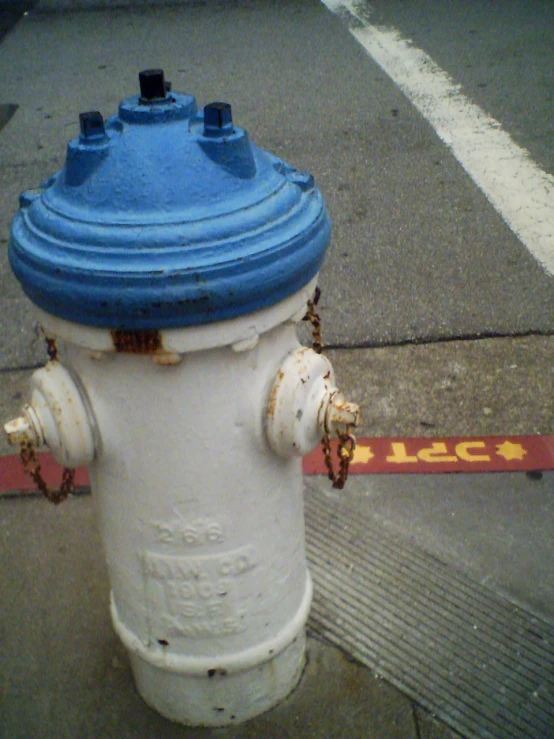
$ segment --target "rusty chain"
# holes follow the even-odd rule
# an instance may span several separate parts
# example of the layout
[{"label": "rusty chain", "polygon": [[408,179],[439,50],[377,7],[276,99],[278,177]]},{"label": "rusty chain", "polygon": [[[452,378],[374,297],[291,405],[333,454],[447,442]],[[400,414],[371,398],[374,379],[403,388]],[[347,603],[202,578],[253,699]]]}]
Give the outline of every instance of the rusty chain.
[{"label": "rusty chain", "polygon": [[313,349],[317,354],[321,354],[323,348],[321,326],[321,320],[316,310],[318,304],[321,296],[321,291],[319,287],[316,287],[312,300],[308,300],[307,305],[308,311],[302,320],[311,322],[312,328]]},{"label": "rusty chain", "polygon": [[337,448],[337,454],[339,458],[339,469],[335,474],[332,456],[329,435],[327,432],[322,439],[322,443],[325,463],[328,473],[328,478],[332,481],[334,489],[343,489],[348,476],[349,466],[353,458],[356,442],[355,436],[350,433],[348,427],[344,433],[337,430],[338,443]]},{"label": "rusty chain", "polygon": [[25,473],[29,475],[35,483],[39,491],[43,494],[46,499],[55,504],[65,501],[74,487],[75,469],[64,467],[62,475],[62,480],[59,490],[50,490],[47,485],[41,473],[41,467],[40,462],[33,444],[29,441],[21,442],[20,457]]},{"label": "rusty chain", "polygon": [[[325,465],[334,489],[343,489],[348,476],[349,466],[352,461],[356,445],[356,439],[352,432],[352,426],[346,423],[344,431],[336,430],[338,441],[337,449],[338,463],[338,470],[335,471],[332,455],[330,438],[328,430],[325,426],[325,432],[322,438],[322,443]],[[303,319],[310,322],[312,327],[313,349],[316,353],[321,354],[323,349],[321,325],[321,320],[316,310],[321,296],[320,288],[316,287],[313,298],[307,302],[307,312]]]},{"label": "rusty chain", "polygon": [[[22,441],[20,449],[20,457],[24,471],[33,479],[39,491],[43,494],[46,499],[55,504],[58,504],[66,500],[68,496],[74,488],[75,469],[64,467],[62,474],[62,479],[59,490],[50,490],[42,475],[40,461],[37,455],[34,445],[31,441]],[[55,361],[57,358],[57,349],[55,339],[49,337],[45,335],[46,347],[50,361]]]}]

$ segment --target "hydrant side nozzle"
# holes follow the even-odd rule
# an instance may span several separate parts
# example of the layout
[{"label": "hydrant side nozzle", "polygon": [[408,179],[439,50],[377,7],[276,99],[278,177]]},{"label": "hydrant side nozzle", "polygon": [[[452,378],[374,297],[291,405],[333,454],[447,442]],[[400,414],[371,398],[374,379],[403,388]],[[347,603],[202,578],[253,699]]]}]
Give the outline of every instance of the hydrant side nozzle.
[{"label": "hydrant side nozzle", "polygon": [[31,379],[31,402],[23,408],[23,415],[7,423],[4,427],[11,444],[31,443],[35,447],[48,446],[56,460],[64,466],[73,467],[91,462],[95,454],[95,445],[93,429],[94,423],[83,395],[83,391],[76,383],[66,368],[57,361],[53,361],[34,373]]},{"label": "hydrant side nozzle", "polygon": [[306,347],[302,347],[291,352],[280,367],[270,395],[266,413],[266,432],[269,444],[275,453],[284,458],[305,455],[314,449],[324,435],[340,426],[354,426],[358,423],[360,412],[358,406],[347,401],[335,385],[335,377],[331,364],[327,358]]}]

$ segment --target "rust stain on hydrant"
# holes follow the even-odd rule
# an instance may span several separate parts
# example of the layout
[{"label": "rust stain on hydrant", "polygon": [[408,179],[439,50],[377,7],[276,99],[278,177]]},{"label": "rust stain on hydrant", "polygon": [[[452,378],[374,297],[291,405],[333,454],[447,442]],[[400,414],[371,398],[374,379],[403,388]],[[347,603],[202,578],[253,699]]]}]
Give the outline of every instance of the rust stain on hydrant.
[{"label": "rust stain on hydrant", "polygon": [[50,360],[53,361],[57,359],[58,351],[56,342],[55,338],[45,335],[45,338],[47,353]]},{"label": "rust stain on hydrant", "polygon": [[277,394],[281,384],[284,378],[284,372],[280,370],[278,373],[277,379],[273,388],[270,395],[267,408],[267,417],[273,418],[275,414],[277,398]]},{"label": "rust stain on hydrant", "polygon": [[110,332],[116,352],[120,353],[143,354],[154,354],[162,350],[162,339],[161,332],[157,329],[126,330],[120,329],[114,329]]}]

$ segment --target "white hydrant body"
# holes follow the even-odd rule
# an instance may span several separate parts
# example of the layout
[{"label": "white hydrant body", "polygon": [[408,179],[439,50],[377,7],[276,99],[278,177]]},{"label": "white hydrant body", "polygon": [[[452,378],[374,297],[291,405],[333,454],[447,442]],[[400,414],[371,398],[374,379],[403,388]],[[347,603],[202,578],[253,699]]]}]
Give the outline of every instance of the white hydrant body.
[{"label": "white hydrant body", "polygon": [[[42,315],[49,336],[55,337],[61,362],[79,381],[89,407],[98,447],[89,469],[110,576],[112,617],[116,630],[129,652],[138,689],[147,702],[167,717],[188,724],[219,725],[244,720],[270,707],[287,695],[300,677],[304,658],[304,629],[311,601],[311,583],[305,560],[301,458],[280,459],[268,446],[265,430],[266,415],[271,389],[285,356],[299,347],[295,323],[287,321],[261,334],[256,344],[254,332],[230,345],[216,346],[234,334],[231,327],[215,325],[200,331],[206,344],[210,333],[215,347],[184,353],[175,364],[160,364],[147,354],[116,353],[110,331],[90,330]],[[196,330],[169,331],[174,344],[194,348]],[[306,290],[299,300],[287,300],[295,314],[310,294]],[[256,326],[256,316],[249,316],[249,325]],[[281,306],[264,312],[276,314]]]},{"label": "white hydrant body", "polygon": [[[39,250],[30,239],[25,219],[50,218],[49,197],[68,203],[67,187],[80,187],[97,176],[97,148],[103,146],[101,166],[110,161],[124,127],[117,120],[96,144],[97,119],[87,116],[83,143],[71,143],[66,174],[33,210],[36,194],[22,196],[22,217],[15,223],[12,262],[31,298],[42,308],[38,318],[58,356],[32,377],[32,396],[21,417],[5,425],[12,442],[49,446],[58,461],[68,467],[87,463],[109,572],[113,625],[129,652],[137,688],[147,703],[169,718],[189,725],[221,725],[237,723],[265,711],[285,697],[299,681],[305,661],[305,626],[311,602],[311,582],[305,555],[301,456],[315,447],[323,435],[341,424],[356,425],[358,410],[338,393],[329,361],[298,343],[295,326],[305,314],[316,283],[318,261],[329,229],[319,215],[315,270],[292,291],[280,288],[279,299],[267,301],[254,284],[255,310],[228,308],[234,291],[214,300],[214,321],[199,312],[199,323],[171,315],[171,310],[199,310],[208,299],[203,292],[165,304],[150,295],[137,306],[125,303],[136,283],[121,286],[121,311],[128,311],[127,322],[116,315],[95,322],[92,309],[60,287],[60,298],[75,301],[62,309],[42,282],[25,271]],[[250,159],[290,201],[312,209],[313,179],[244,146],[244,132],[235,132],[226,120],[208,149],[210,158],[221,167],[222,129],[239,145],[238,182],[253,177]],[[189,97],[123,102],[119,112],[132,135],[161,110],[169,125],[198,126],[196,109]],[[199,261],[193,279],[185,267],[175,275],[189,292],[213,277]],[[98,292],[117,280],[103,267],[90,275]],[[247,274],[239,292],[245,296],[253,281]],[[177,288],[164,277],[162,297]],[[67,269],[64,260],[50,271],[55,276]],[[206,112],[205,133],[196,138],[213,137]],[[210,251],[208,257],[216,262],[225,251]],[[129,264],[134,267],[139,250],[131,252]],[[146,326],[149,310],[160,311]],[[223,274],[234,276],[235,267],[224,267]],[[136,279],[123,269],[121,280]],[[76,228],[71,214],[68,229]]]}]

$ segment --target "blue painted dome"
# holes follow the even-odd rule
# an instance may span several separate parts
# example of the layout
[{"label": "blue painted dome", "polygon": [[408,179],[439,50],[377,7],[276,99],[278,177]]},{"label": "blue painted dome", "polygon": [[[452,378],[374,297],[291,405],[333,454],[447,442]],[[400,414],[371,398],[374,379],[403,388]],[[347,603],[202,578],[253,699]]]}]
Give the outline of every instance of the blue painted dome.
[{"label": "blue painted dome", "polygon": [[97,111],[80,114],[81,135],[68,143],[65,166],[35,190],[22,192],[19,210],[12,224],[9,252],[11,265],[27,296],[43,310],[70,321],[100,327],[131,329],[182,327],[236,317],[276,303],[305,286],[320,269],[330,237],[330,222],[323,199],[310,174],[301,172],[251,142],[245,130],[233,124],[230,105],[215,102],[199,112],[192,96],[167,90],[160,69],[141,73],[141,94],[121,101],[118,113],[105,122]]}]

